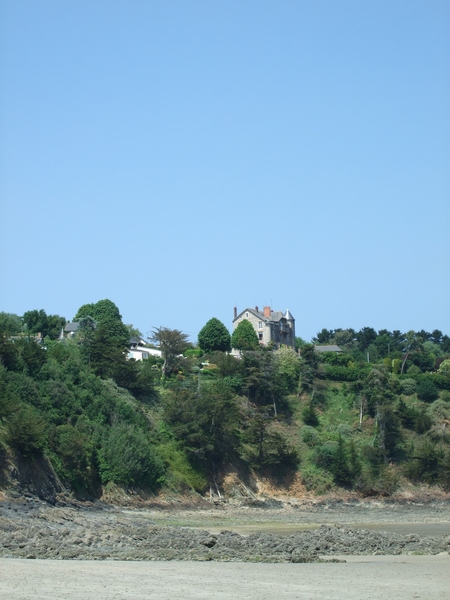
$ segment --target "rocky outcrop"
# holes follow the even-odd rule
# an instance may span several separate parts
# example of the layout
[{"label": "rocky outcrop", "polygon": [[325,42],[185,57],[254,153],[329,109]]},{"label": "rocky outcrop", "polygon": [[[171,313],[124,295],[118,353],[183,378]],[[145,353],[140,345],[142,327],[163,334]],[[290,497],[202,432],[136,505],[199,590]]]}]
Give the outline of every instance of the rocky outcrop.
[{"label": "rocky outcrop", "polygon": [[450,536],[433,536],[403,535],[379,531],[370,531],[345,527],[325,526],[287,536],[274,535],[260,532],[247,536],[224,530],[217,534],[185,527],[172,527],[157,525],[144,513],[125,512],[107,507],[92,507],[88,509],[62,508],[50,507],[33,500],[12,503],[7,501],[0,502],[0,557],[115,560],[195,560],[277,562],[301,562],[316,561],[324,556],[332,558],[337,555],[354,554],[388,554],[417,553],[436,554],[450,551]]}]

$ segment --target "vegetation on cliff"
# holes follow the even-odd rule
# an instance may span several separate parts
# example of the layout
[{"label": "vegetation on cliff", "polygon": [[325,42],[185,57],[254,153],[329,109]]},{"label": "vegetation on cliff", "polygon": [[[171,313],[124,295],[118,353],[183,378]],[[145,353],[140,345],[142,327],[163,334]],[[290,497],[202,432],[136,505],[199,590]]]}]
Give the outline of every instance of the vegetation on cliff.
[{"label": "vegetation on cliff", "polygon": [[226,329],[216,318],[209,321],[202,330],[200,347],[194,349],[182,332],[165,328],[154,329],[154,339],[164,348],[164,356],[141,361],[127,360],[128,339],[133,328],[124,325],[118,309],[110,300],[81,306],[77,314],[79,329],[72,338],[58,335],[66,320],[42,311],[30,311],[21,317],[0,312],[0,462],[13,453],[30,462],[46,455],[64,485],[81,497],[96,497],[109,482],[156,491],[161,485],[176,491],[190,490],[220,492],[221,476],[231,464],[244,475],[253,472],[284,480],[298,471],[307,489],[323,493],[338,486],[368,494],[391,494],[402,478],[450,489],[450,338],[443,333],[384,331],[322,330],[312,342],[319,344],[338,344],[344,352],[317,352],[313,345],[298,339],[299,353],[287,348],[276,350],[255,346],[247,340],[241,343],[239,359],[219,349],[230,347]]}]

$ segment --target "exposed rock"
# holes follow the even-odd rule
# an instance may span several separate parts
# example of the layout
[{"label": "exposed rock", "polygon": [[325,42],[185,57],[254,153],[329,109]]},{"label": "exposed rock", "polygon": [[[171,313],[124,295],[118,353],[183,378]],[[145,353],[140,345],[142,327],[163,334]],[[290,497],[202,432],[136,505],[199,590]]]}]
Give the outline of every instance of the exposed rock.
[{"label": "exposed rock", "polygon": [[284,536],[260,532],[245,536],[224,529],[216,536],[209,532],[186,527],[174,527],[157,525],[143,512],[123,511],[109,507],[83,508],[53,507],[31,500],[19,502],[0,502],[0,557],[114,560],[191,560],[281,562],[307,562],[320,560],[321,556],[331,557],[348,554],[394,554],[413,553],[436,554],[450,551],[450,535],[424,537],[345,527],[324,525],[318,528]]}]

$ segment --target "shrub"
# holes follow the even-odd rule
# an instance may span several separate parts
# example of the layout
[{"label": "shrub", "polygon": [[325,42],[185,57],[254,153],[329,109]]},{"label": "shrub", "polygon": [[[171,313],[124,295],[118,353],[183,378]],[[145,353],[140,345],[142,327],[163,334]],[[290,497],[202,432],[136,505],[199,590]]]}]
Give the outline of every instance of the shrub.
[{"label": "shrub", "polygon": [[6,426],[6,442],[13,448],[19,451],[25,458],[29,459],[41,454],[45,445],[45,422],[37,411],[31,406],[24,404],[8,418]]},{"label": "shrub", "polygon": [[202,349],[200,348],[189,348],[182,353],[186,357],[198,358],[202,357],[204,353]]},{"label": "shrub", "polygon": [[432,402],[438,398],[438,392],[437,388],[433,382],[429,378],[425,378],[420,380],[417,386],[417,394],[418,398],[426,402]]},{"label": "shrub", "polygon": [[302,418],[305,424],[316,428],[319,424],[319,419],[316,411],[311,401],[302,411]]},{"label": "shrub", "polygon": [[154,450],[144,432],[139,428],[123,424],[112,426],[98,453],[101,478],[104,484],[110,481],[127,486],[132,485],[155,488],[161,483],[165,468],[161,459]]},{"label": "shrub", "polygon": [[52,461],[58,473],[62,480],[70,484],[73,490],[78,491],[89,489],[91,482],[92,452],[92,444],[90,439],[86,435],[70,425],[66,424],[55,428],[52,436],[51,443],[52,449],[56,452],[56,456],[52,457]]},{"label": "shrub", "polygon": [[345,381],[350,382],[355,381],[360,378],[362,373],[361,369],[338,366],[326,365],[324,372],[324,378],[328,380],[337,381]]},{"label": "shrub", "polygon": [[341,436],[345,438],[350,437],[352,434],[352,430],[351,426],[346,423],[341,423],[337,428],[338,434]]},{"label": "shrub", "polygon": [[438,371],[440,375],[450,378],[450,359],[445,359],[440,365]]},{"label": "shrub", "polygon": [[318,494],[323,494],[330,490],[333,486],[333,479],[331,474],[313,465],[308,465],[301,469],[301,475],[302,481],[308,491],[313,491]]},{"label": "shrub", "polygon": [[326,443],[318,447],[316,451],[316,462],[317,466],[327,469],[332,469],[335,459],[337,448],[336,443],[332,442],[326,442]]},{"label": "shrub", "polygon": [[301,430],[301,437],[302,441],[310,447],[314,447],[319,443],[320,439],[318,432],[312,427],[308,425],[304,425]]},{"label": "shrub", "polygon": [[415,393],[417,384],[415,380],[410,378],[405,379],[401,380],[401,390],[403,394],[407,395],[411,395]]}]

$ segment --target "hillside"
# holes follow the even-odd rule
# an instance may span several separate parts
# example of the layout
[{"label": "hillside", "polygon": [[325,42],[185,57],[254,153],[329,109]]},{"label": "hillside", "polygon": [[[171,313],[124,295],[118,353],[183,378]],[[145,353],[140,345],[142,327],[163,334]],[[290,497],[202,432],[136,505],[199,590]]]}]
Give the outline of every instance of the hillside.
[{"label": "hillside", "polygon": [[[143,496],[154,495],[169,498],[181,496],[256,500],[263,495],[299,497],[312,494],[355,493],[365,496],[393,494],[397,489],[427,486],[450,491],[450,363],[448,359],[448,338],[439,332],[402,334],[369,330],[320,332],[321,343],[339,343],[343,352],[317,352],[313,345],[298,339],[299,353],[289,349],[254,348],[242,351],[240,358],[212,349],[207,353],[184,342],[184,357],[177,351],[137,362],[127,359],[126,334],[117,307],[106,301],[80,308],[80,317],[85,324],[73,338],[56,338],[57,328],[42,341],[30,333],[2,331],[0,351],[0,487],[20,493],[26,491],[53,501],[60,492],[82,499],[108,498],[121,489]],[[159,335],[182,333],[161,327]]]}]

